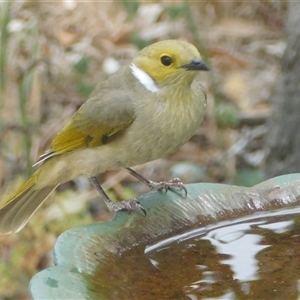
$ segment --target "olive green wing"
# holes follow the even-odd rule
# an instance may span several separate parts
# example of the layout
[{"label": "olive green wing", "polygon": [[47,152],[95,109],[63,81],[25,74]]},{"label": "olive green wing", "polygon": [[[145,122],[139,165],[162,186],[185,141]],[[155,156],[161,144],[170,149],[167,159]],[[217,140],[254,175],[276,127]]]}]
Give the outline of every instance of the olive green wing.
[{"label": "olive green wing", "polygon": [[60,154],[84,148],[97,147],[109,143],[118,137],[135,119],[135,114],[133,105],[131,92],[121,92],[117,89],[104,93],[98,92],[79,108],[63,128],[54,139],[48,152],[47,152],[41,156],[37,163],[41,162],[50,157]]}]

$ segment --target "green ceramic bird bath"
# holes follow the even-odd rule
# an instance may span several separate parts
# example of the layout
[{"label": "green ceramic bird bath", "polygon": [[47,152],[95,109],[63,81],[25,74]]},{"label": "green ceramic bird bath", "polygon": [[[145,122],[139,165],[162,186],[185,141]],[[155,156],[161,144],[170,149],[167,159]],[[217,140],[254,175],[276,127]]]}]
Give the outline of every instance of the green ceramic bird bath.
[{"label": "green ceramic bird bath", "polygon": [[[157,272],[161,272],[155,265],[155,260],[149,258],[147,253],[153,248],[167,249],[173,243],[177,244],[182,240],[196,232],[201,235],[215,226],[240,222],[247,217],[258,217],[262,214],[271,213],[280,209],[295,209],[300,203],[300,174],[292,174],[274,178],[250,188],[218,184],[201,183],[187,185],[188,197],[184,198],[178,193],[170,192],[166,194],[158,192],[151,192],[140,197],[140,201],[147,212],[146,218],[141,211],[129,212],[119,212],[112,221],[73,228],[61,234],[56,243],[54,251],[55,261],[55,266],[40,272],[33,277],[30,284],[30,289],[33,299],[141,299],[141,292],[146,296],[142,299],[199,299],[190,297],[179,290],[170,295],[155,290],[170,288],[162,280],[157,283]],[[143,283],[143,287],[139,287],[139,279],[145,275],[145,268],[150,271]],[[169,275],[165,271],[165,280]],[[178,285],[174,282],[174,291]],[[131,289],[140,289],[138,293]],[[196,264],[201,269],[201,262]],[[182,260],[186,259],[182,253]],[[174,266],[175,261],[169,263]],[[182,266],[182,273],[186,272]],[[206,255],[203,251],[200,256]],[[204,244],[202,250],[206,249]]]}]

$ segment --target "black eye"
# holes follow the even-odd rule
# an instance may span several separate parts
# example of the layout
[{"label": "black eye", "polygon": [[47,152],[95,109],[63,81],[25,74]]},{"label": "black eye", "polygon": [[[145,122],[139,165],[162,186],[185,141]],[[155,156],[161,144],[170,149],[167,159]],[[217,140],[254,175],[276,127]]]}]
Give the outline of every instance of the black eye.
[{"label": "black eye", "polygon": [[168,55],[163,55],[161,58],[161,63],[165,66],[170,66],[172,63],[173,62],[171,57],[167,56]]}]

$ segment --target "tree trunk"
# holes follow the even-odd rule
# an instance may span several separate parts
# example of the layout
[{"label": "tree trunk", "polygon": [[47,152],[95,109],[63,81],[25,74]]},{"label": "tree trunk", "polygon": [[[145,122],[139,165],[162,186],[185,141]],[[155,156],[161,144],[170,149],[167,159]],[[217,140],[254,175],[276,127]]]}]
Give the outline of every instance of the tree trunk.
[{"label": "tree trunk", "polygon": [[269,124],[269,131],[266,138],[266,143],[267,155],[265,171],[266,177],[272,177],[283,174],[300,172],[300,16],[300,2],[289,2],[289,4],[286,27],[287,44],[287,48],[284,55],[282,63],[282,76],[279,81],[276,94],[274,100],[274,111]]}]

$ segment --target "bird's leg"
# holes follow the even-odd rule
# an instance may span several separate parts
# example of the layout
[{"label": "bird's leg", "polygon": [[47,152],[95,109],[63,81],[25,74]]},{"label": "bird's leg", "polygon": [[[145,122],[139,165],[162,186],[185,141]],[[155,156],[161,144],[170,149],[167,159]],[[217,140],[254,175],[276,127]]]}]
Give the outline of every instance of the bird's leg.
[{"label": "bird's leg", "polygon": [[185,197],[187,197],[187,190],[184,185],[182,181],[178,178],[171,179],[170,181],[166,181],[156,182],[149,180],[130,168],[126,168],[129,172],[132,175],[145,184],[152,190],[160,191],[163,190],[166,192],[175,188],[178,188],[179,190],[183,190],[185,194]]},{"label": "bird's leg", "polygon": [[109,211],[115,212],[122,211],[132,211],[137,209],[141,209],[145,215],[146,217],[146,212],[145,210],[138,200],[134,198],[127,200],[119,202],[114,202],[110,199],[101,186],[98,181],[96,177],[93,177],[89,178],[90,182],[103,198],[104,201]]}]

